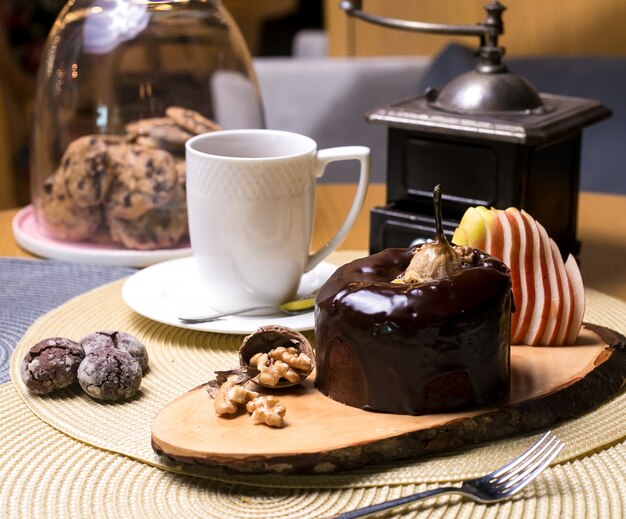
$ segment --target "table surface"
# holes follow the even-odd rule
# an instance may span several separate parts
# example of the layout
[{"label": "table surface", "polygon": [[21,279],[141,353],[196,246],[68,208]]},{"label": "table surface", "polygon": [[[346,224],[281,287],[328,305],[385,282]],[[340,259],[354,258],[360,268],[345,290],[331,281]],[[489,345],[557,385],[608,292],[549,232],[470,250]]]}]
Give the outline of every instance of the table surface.
[{"label": "table surface", "polygon": [[[585,192],[580,194],[578,222],[578,238],[582,243],[580,258],[582,274],[586,286],[626,301],[626,196]],[[328,240],[343,220],[348,211],[356,186],[351,184],[321,184],[317,189],[315,228],[313,238],[313,248],[316,249]],[[369,241],[369,212],[372,207],[385,204],[385,186],[381,184],[374,184],[370,186],[364,207],[354,227],[340,247],[342,250],[367,249]],[[11,222],[18,209],[0,210],[0,256],[34,257],[18,247],[13,237]]]}]

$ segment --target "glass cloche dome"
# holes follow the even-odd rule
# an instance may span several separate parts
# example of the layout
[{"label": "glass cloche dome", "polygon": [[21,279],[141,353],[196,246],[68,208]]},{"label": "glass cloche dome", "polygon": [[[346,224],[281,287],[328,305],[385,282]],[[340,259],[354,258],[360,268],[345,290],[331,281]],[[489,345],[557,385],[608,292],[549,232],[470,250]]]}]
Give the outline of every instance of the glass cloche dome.
[{"label": "glass cloche dome", "polygon": [[31,165],[31,191],[38,229],[55,239],[105,244],[126,249],[143,250],[174,248],[188,245],[185,187],[184,142],[193,135],[218,129],[260,128],[265,125],[260,95],[249,52],[237,26],[219,0],[75,0],[67,3],[52,28],[39,72],[36,100]]}]

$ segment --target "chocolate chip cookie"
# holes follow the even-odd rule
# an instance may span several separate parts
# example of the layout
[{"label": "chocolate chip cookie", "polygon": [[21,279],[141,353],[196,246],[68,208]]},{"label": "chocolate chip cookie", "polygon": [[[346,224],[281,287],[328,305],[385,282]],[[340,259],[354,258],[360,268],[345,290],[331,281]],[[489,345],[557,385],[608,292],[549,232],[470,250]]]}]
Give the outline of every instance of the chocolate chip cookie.
[{"label": "chocolate chip cookie", "polygon": [[86,135],[75,140],[68,146],[62,158],[59,173],[65,183],[66,192],[76,205],[80,207],[93,207],[102,203],[107,191],[111,179],[107,173],[109,160],[107,144],[104,137],[96,135]]},{"label": "chocolate chip cookie", "polygon": [[186,161],[182,159],[175,159],[175,166],[178,180],[178,184],[181,185],[185,190],[186,184]]},{"label": "chocolate chip cookie", "polygon": [[176,124],[171,118],[165,117],[158,118],[152,118],[142,119],[128,124],[125,128],[128,141],[149,148],[158,148],[181,155],[184,154],[185,141],[194,136],[182,127]]},{"label": "chocolate chip cookie", "polygon": [[194,135],[205,133],[222,129],[221,126],[212,120],[205,117],[201,114],[195,111],[181,107],[171,106],[165,110],[166,115],[178,125]]},{"label": "chocolate chip cookie", "polygon": [[106,203],[107,217],[131,220],[139,217],[151,210],[162,206],[168,203],[174,195],[178,182],[175,164],[172,155],[165,151],[157,149],[148,149],[133,145],[110,146],[109,151],[113,178]]},{"label": "chocolate chip cookie", "polygon": [[183,186],[179,185],[176,189],[176,193],[168,204],[150,210],[137,217],[129,219],[116,217],[110,213],[107,214],[107,221],[113,241],[120,243],[129,249],[144,250],[150,250],[168,248],[178,245],[184,237],[188,236],[188,226],[187,211]]},{"label": "chocolate chip cookie", "polygon": [[92,206],[82,207],[76,204],[75,199],[67,194],[67,184],[65,175],[57,171],[44,182],[40,206],[44,227],[50,235],[57,238],[75,241],[80,241],[91,238],[98,230],[103,220],[102,210],[101,206]]}]

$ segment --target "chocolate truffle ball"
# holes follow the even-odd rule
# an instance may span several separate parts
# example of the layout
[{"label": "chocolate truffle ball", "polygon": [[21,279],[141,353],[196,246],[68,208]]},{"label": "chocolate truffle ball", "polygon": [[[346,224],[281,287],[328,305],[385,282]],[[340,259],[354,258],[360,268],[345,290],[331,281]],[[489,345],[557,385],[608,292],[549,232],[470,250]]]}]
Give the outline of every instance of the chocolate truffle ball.
[{"label": "chocolate truffle ball", "polygon": [[141,383],[142,377],[142,371],[138,361],[128,352],[119,348],[104,347],[95,349],[85,356],[78,369],[78,381],[85,392],[92,397],[99,400],[116,401],[128,399],[135,395]]},{"label": "chocolate truffle ball", "polygon": [[102,347],[115,348],[127,351],[138,361],[143,372],[145,372],[148,366],[148,354],[146,348],[138,339],[131,335],[122,331],[104,330],[92,333],[80,339],[79,343],[83,348],[86,354],[91,353],[94,349]]},{"label": "chocolate truffle ball", "polygon": [[42,340],[30,348],[22,361],[21,372],[21,378],[31,392],[42,395],[48,394],[57,389],[68,387],[77,380],[77,370],[85,355],[82,347],[76,342],[65,338],[55,337]]}]

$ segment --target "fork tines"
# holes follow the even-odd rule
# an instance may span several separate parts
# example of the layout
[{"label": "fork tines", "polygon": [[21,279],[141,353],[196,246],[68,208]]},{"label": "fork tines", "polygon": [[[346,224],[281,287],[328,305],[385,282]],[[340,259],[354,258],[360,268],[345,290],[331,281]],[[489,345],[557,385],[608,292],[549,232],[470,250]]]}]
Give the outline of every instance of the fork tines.
[{"label": "fork tines", "polygon": [[552,462],[564,446],[564,442],[559,439],[549,430],[534,444],[525,452],[520,456],[507,465],[495,471],[489,475],[492,483],[498,485],[500,489],[510,495],[520,490],[529,483]]}]

